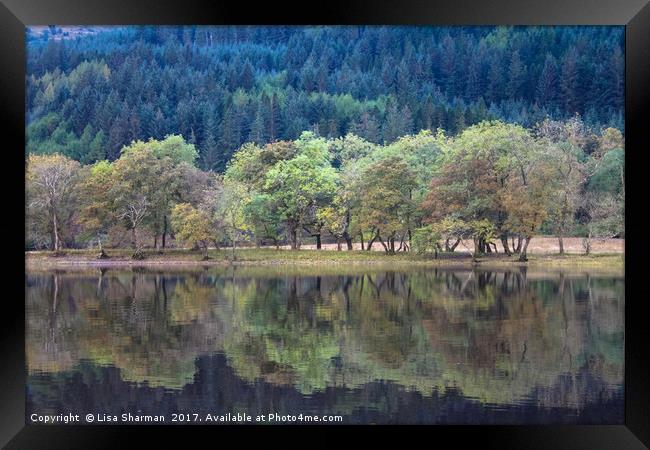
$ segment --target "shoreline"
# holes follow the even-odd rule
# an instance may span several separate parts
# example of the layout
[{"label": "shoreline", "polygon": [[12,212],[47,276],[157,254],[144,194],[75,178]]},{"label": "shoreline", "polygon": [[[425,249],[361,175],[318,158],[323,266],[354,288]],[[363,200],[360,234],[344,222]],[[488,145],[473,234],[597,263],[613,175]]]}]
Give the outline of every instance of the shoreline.
[{"label": "shoreline", "polygon": [[490,268],[501,269],[527,267],[531,268],[593,270],[624,273],[624,253],[614,253],[585,255],[575,254],[529,254],[527,263],[518,261],[516,255],[510,256],[503,254],[480,256],[475,262],[468,254],[442,254],[436,259],[431,255],[420,255],[405,253],[391,255],[374,252],[351,251],[305,250],[294,251],[261,249],[242,249],[237,251],[235,261],[231,260],[231,253],[227,250],[213,250],[209,252],[210,259],[204,261],[200,253],[187,250],[171,249],[161,253],[154,251],[145,251],[146,259],[134,260],[128,256],[130,250],[123,249],[107,250],[110,257],[105,259],[97,259],[95,250],[75,250],[65,251],[63,255],[56,256],[50,252],[25,252],[25,271],[38,270],[60,270],[102,268],[155,268],[255,266],[302,266],[306,267],[349,266],[361,266],[376,267],[380,266],[446,268]]}]

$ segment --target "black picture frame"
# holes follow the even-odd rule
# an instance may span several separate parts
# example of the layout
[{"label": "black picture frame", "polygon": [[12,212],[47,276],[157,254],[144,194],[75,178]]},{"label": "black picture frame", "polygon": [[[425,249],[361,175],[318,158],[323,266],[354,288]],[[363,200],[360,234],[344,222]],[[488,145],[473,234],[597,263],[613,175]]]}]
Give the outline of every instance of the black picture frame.
[{"label": "black picture frame", "polygon": [[[254,4],[200,0],[169,1],[87,0],[0,0],[0,40],[2,59],[0,65],[0,117],[6,128],[4,136],[3,210],[7,211],[0,225],[5,261],[5,284],[13,288],[4,294],[0,335],[2,362],[0,366],[0,444],[12,449],[83,448],[108,448],[130,446],[134,433],[146,433],[146,447],[154,446],[150,438],[161,440],[165,449],[175,441],[188,445],[188,439],[216,431],[220,439],[210,446],[218,445],[225,433],[240,439],[258,436],[259,427],[229,427],[47,426],[25,425],[24,284],[24,265],[20,264],[23,247],[24,225],[20,220],[24,212],[24,154],[17,150],[25,147],[25,26],[53,24],[420,24],[443,25],[626,25],[626,183],[633,186],[627,190],[625,267],[626,273],[625,333],[625,424],[609,426],[584,425],[574,426],[442,426],[397,428],[410,434],[416,429],[437,445],[442,437],[457,446],[470,443],[483,448],[501,448],[642,449],[650,445],[650,361],[642,280],[644,269],[644,226],[636,211],[643,192],[644,119],[647,115],[650,96],[650,5],[644,0],[565,0],[561,1],[497,0],[486,2],[464,0],[420,2],[416,0],[394,2],[332,1],[309,5],[283,6],[273,2]],[[301,431],[316,432],[321,445],[340,445],[336,431],[348,430],[352,427],[331,428],[300,427]],[[381,439],[396,427],[373,427],[370,434]],[[266,427],[273,435],[294,427]]]}]

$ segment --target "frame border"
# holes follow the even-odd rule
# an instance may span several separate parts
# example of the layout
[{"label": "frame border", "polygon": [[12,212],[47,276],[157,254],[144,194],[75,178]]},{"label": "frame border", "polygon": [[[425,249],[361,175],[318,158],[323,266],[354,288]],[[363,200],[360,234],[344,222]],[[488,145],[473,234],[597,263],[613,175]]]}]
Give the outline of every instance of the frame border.
[{"label": "frame border", "polygon": [[[3,62],[0,66],[0,119],[9,129],[8,156],[12,168],[3,179],[8,188],[5,203],[10,203],[14,218],[24,214],[24,189],[16,186],[24,181],[24,156],[16,149],[25,145],[24,127],[25,45],[25,26],[43,24],[324,24],[513,25],[625,25],[626,47],[625,101],[626,139],[626,184],[639,183],[640,189],[627,189],[626,204],[641,195],[644,165],[628,163],[644,149],[643,117],[648,116],[650,93],[647,82],[650,78],[650,4],[645,0],[568,0],[542,3],[531,0],[493,0],[488,3],[469,0],[419,2],[415,0],[402,0],[398,8],[388,0],[377,1],[372,6],[359,0],[344,2],[337,0],[327,2],[308,12],[302,7],[293,7],[303,15],[288,15],[288,9],[273,3],[254,5],[211,2],[207,0],[164,1],[142,0],[137,3],[126,0],[0,0],[0,45]],[[650,389],[650,351],[642,343],[650,339],[642,299],[643,256],[648,253],[636,243],[644,242],[640,220],[626,210],[626,232],[625,375],[625,425],[475,426],[411,426],[406,429],[434,433],[434,439],[453,439],[454,445],[471,443],[490,448],[640,449],[650,445]],[[16,282],[25,271],[15,263],[9,263],[8,280],[16,281],[5,301],[16,310],[5,311],[0,340],[4,364],[0,365],[0,444],[9,448],[111,448],[130,444],[123,435],[144,434],[149,442],[153,431],[157,438],[168,445],[175,441],[186,446],[188,439],[212,431],[238,438],[253,436],[248,430],[252,427],[60,426],[25,425],[25,387],[24,322],[15,319],[24,315],[24,282]],[[24,253],[24,229],[18,220],[0,221],[0,236],[14,236],[5,243],[9,258],[18,262]],[[344,426],[329,430],[322,443],[341,443],[335,437],[338,431],[361,428]],[[382,439],[386,433],[403,427],[372,427],[372,434]],[[264,427],[273,433],[295,427]],[[299,430],[322,432],[322,427],[303,427]]]}]

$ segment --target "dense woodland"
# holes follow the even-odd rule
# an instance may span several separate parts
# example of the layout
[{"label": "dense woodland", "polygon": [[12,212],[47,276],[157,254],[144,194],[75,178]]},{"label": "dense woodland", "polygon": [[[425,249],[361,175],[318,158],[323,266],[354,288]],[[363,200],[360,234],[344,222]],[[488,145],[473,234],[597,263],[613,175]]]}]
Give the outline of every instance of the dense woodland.
[{"label": "dense woodland", "polygon": [[180,134],[199,151],[199,168],[223,172],[232,154],[245,142],[265,143],[299,138],[303,131],[312,131],[326,138],[338,138],[350,132],[375,144],[389,143],[404,135],[441,128],[451,135],[484,120],[500,120],[530,128],[547,117],[561,121],[580,113],[588,127],[598,130],[610,126],[623,131],[624,83],[623,27],[391,27],[357,26],[319,27],[122,27],[75,39],[66,39],[61,30],[53,28],[52,34],[28,40],[27,83],[28,153],[47,154],[60,153],[83,163],[118,159],[122,147],[136,140],[162,139],[169,134]]},{"label": "dense woodland", "polygon": [[352,249],[353,240],[360,241],[364,250],[380,244],[389,253],[412,250],[423,252],[454,251],[459,244],[472,240],[475,254],[497,252],[496,240],[506,253],[518,252],[525,261],[529,240],[538,233],[556,234],[562,252],[562,237],[577,233],[586,236],[586,253],[591,238],[620,236],[623,231],[624,165],[623,138],[619,130],[608,128],[599,134],[589,134],[578,117],[565,122],[545,121],[532,130],[501,122],[482,122],[453,137],[427,131],[405,136],[387,145],[376,145],[353,134],[329,140],[306,131],[296,141],[279,141],[261,146],[250,142],[235,153],[224,175],[196,168],[197,150],[179,136],[173,134],[162,140],[137,141],[124,148],[118,160],[85,165],[61,155],[29,155],[27,176],[28,216],[28,247],[49,247],[54,250],[84,245],[132,246],[137,257],[145,245],[164,249],[170,232],[183,244],[207,251],[208,246],[232,246],[245,242],[278,246],[286,241],[296,250],[306,238],[315,240],[319,249],[324,236]]},{"label": "dense woodland", "polygon": [[139,27],[117,29],[75,39],[35,39],[28,41],[27,124],[27,248],[102,247],[133,246],[135,257],[141,257],[143,247],[166,248],[172,235],[176,244],[199,248],[230,246],[249,244],[300,247],[303,242],[333,241],[350,250],[356,241],[366,250],[380,245],[387,253],[413,250],[424,254],[470,247],[473,255],[496,252],[517,253],[525,260],[528,243],[535,234],[557,235],[561,253],[563,236],[584,236],[587,254],[592,238],[623,236],[624,172],[622,29],[614,27],[435,28],[337,27]]}]

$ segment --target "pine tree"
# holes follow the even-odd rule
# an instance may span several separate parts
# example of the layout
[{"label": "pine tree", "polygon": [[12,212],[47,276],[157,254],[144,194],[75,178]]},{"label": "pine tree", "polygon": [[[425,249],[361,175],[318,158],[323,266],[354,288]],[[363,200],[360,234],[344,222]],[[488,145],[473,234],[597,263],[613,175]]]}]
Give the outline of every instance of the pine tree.
[{"label": "pine tree", "polygon": [[219,144],[223,150],[219,156],[216,159],[214,166],[217,170],[222,171],[225,167],[230,157],[239,147],[241,143],[241,130],[239,123],[238,114],[235,108],[231,105],[226,109],[221,123]]},{"label": "pine tree", "polygon": [[267,97],[268,112],[265,116],[265,122],[267,125],[267,137],[270,142],[278,140],[282,134],[280,115],[281,106],[279,100],[277,93],[274,92],[270,97]]},{"label": "pine tree", "polygon": [[383,136],[384,142],[389,143],[404,135],[413,133],[413,120],[410,108],[406,105],[400,109],[399,109],[395,103],[392,103],[388,110],[383,131]]},{"label": "pine tree", "polygon": [[166,120],[161,110],[157,109],[155,114],[153,123],[150,128],[152,132],[152,137],[155,139],[163,139],[167,132]]},{"label": "pine tree", "polygon": [[553,109],[556,105],[557,94],[559,86],[558,87],[557,72],[557,64],[555,59],[551,54],[547,54],[541,74],[537,84],[536,99],[539,105],[542,105],[549,109]]},{"label": "pine tree", "polygon": [[267,142],[268,136],[266,133],[266,126],[264,102],[259,100],[255,118],[251,125],[251,129],[247,140],[261,145]]},{"label": "pine tree", "polygon": [[477,58],[471,58],[467,71],[466,87],[465,94],[466,98],[471,101],[477,98],[480,94],[480,70],[479,63]]},{"label": "pine tree", "polygon": [[434,106],[433,101],[430,95],[426,99],[423,106],[420,110],[420,114],[421,118],[420,127],[422,129],[434,129]]},{"label": "pine tree", "polygon": [[[79,43],[69,40],[28,42],[26,96],[30,152],[61,152],[87,162],[96,158],[87,145],[84,129],[90,124],[95,135],[102,130],[106,157],[117,158],[120,148],[134,139],[162,139],[169,133],[193,134],[198,149],[214,148],[214,154],[199,161],[218,158],[221,168],[225,157],[251,137],[260,142],[295,138],[315,124],[323,136],[341,135],[351,131],[375,142],[403,133],[441,126],[452,134],[458,128],[489,118],[532,124],[547,115],[558,120],[579,112],[596,128],[622,122],[624,83],[623,31],[617,29],[579,28],[456,29],[390,28],[324,27],[318,30],[292,26],[283,31],[272,27],[227,27],[142,27],[130,33],[101,33]],[[409,121],[401,116],[406,105],[412,116]],[[125,100],[128,104],[127,124],[122,119]],[[463,121],[455,105],[459,100],[463,106]]]},{"label": "pine tree", "polygon": [[441,55],[441,62],[440,60],[441,68],[442,80],[444,84],[445,92],[451,97],[456,94],[456,79],[455,75],[456,65],[456,50],[454,40],[448,35],[446,35],[442,42]]},{"label": "pine tree", "polygon": [[380,143],[380,129],[377,120],[368,111],[364,111],[357,121],[353,122],[349,131],[358,136],[363,138],[368,141],[375,143]]},{"label": "pine tree", "polygon": [[141,133],[140,119],[138,112],[138,108],[134,106],[131,110],[129,117],[128,142],[132,141],[141,140],[143,137]]},{"label": "pine tree", "polygon": [[413,132],[414,124],[412,113],[411,110],[407,104],[401,110],[402,123],[402,127],[401,131],[400,136],[414,133]]},{"label": "pine tree", "polygon": [[239,86],[245,90],[250,90],[254,87],[255,83],[255,78],[254,69],[251,63],[247,60],[244,65],[242,70],[239,76]]},{"label": "pine tree", "polygon": [[459,133],[463,131],[466,127],[465,110],[461,105],[457,104],[454,109],[454,119],[453,128],[455,133]]},{"label": "pine tree", "polygon": [[579,81],[578,64],[578,57],[576,47],[571,47],[564,56],[562,63],[560,85],[565,112],[572,115],[578,112],[578,102],[577,93]]},{"label": "pine tree", "polygon": [[497,103],[506,95],[503,88],[503,69],[500,56],[498,54],[494,54],[491,60],[488,76],[487,96],[490,102]]},{"label": "pine tree", "polygon": [[522,95],[522,90],[526,75],[526,68],[522,62],[519,53],[516,49],[512,54],[509,67],[509,75],[506,95],[512,99],[519,99]]},{"label": "pine tree", "polygon": [[99,130],[95,135],[88,147],[89,149],[84,162],[88,164],[91,164],[95,162],[105,160],[107,155],[106,154],[104,146],[105,142],[105,136],[102,130]]}]

